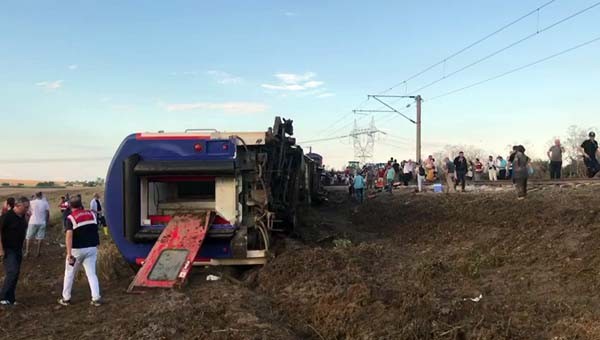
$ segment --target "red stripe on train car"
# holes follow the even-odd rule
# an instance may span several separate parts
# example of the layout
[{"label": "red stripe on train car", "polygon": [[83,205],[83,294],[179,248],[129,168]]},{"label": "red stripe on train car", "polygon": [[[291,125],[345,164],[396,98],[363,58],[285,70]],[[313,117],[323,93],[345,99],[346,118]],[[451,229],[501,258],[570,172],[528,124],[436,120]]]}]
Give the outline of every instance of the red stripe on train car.
[{"label": "red stripe on train car", "polygon": [[201,136],[197,135],[193,136],[187,135],[175,136],[171,135],[163,136],[156,135],[146,136],[140,133],[136,133],[136,140],[209,140],[212,138],[209,136]]}]

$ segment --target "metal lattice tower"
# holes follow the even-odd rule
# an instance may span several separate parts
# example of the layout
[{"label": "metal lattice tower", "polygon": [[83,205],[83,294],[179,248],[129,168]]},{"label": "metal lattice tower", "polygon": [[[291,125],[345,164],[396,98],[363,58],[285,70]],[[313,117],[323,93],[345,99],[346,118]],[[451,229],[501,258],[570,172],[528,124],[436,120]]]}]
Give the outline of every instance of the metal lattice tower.
[{"label": "metal lattice tower", "polygon": [[359,160],[363,164],[370,160],[372,160],[374,152],[375,142],[375,138],[378,133],[384,133],[375,127],[374,117],[372,117],[371,121],[368,128],[358,128],[356,121],[355,119],[354,123],[354,127],[350,135],[353,139],[354,153],[355,158]]}]

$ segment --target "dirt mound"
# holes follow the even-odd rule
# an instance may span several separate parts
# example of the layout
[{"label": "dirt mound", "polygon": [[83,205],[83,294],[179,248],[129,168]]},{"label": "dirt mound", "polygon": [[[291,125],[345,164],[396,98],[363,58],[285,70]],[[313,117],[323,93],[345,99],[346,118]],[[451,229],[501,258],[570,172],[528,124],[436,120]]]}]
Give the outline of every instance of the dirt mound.
[{"label": "dirt mound", "polygon": [[593,189],[569,190],[554,189],[532,194],[528,201],[516,202],[512,193],[465,195],[384,195],[351,212],[351,224],[341,224],[344,228],[379,234],[379,240],[360,243],[360,237],[354,239],[355,245],[343,248],[319,247],[281,255],[262,270],[259,277],[259,289],[274,297],[274,303],[300,324],[308,324],[325,338],[445,339],[466,338],[498,339],[571,338],[600,339],[598,318],[594,314],[600,304],[597,292],[599,287],[597,250],[600,244],[597,202],[591,199],[595,193]]}]

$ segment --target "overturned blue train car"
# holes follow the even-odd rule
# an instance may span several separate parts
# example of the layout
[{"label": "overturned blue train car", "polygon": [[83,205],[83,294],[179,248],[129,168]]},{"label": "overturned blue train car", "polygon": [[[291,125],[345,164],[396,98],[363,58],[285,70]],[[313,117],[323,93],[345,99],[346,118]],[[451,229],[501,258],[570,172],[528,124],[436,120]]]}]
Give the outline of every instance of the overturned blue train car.
[{"label": "overturned blue train car", "polygon": [[289,231],[295,226],[298,207],[318,195],[321,160],[319,155],[305,156],[293,137],[292,121],[276,117],[273,127],[264,132],[221,132],[214,130],[190,130],[180,133],[140,133],[129,135],[121,144],[110,165],[106,182],[106,216],[112,237],[122,255],[130,263],[139,265],[143,262],[170,220],[177,216],[208,210],[215,212],[201,248],[194,262],[195,265],[252,265],[266,263],[273,233]]}]

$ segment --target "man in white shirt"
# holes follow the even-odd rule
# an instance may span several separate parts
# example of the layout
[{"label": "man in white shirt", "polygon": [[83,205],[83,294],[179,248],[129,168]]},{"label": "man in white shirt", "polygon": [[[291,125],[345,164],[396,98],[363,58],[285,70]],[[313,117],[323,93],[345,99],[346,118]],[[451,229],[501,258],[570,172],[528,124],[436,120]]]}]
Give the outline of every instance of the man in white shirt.
[{"label": "man in white shirt", "polygon": [[49,220],[50,210],[48,202],[44,200],[41,191],[35,194],[35,199],[30,202],[30,211],[31,215],[28,223],[28,227],[26,235],[26,246],[25,257],[29,256],[32,239],[36,239],[36,257],[40,257],[41,245],[43,240],[45,239],[46,227]]},{"label": "man in white shirt", "polygon": [[97,217],[99,213],[102,213],[102,208],[99,198],[100,200],[100,196],[99,193],[94,193],[93,196],[92,200],[90,202],[90,211],[94,212]]},{"label": "man in white shirt", "polygon": [[413,179],[415,167],[415,165],[413,161],[409,159],[404,165],[403,171],[404,175],[403,181],[405,186],[408,186],[409,182]]}]

